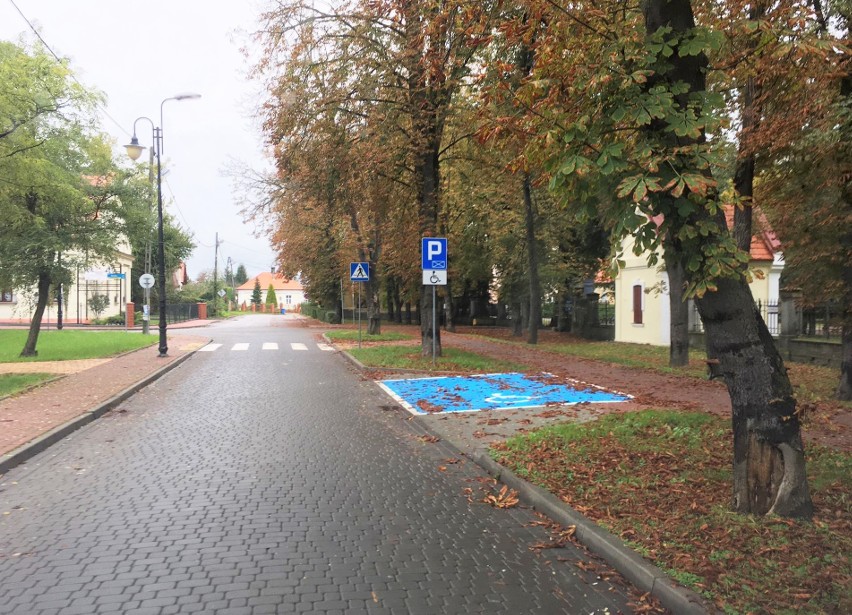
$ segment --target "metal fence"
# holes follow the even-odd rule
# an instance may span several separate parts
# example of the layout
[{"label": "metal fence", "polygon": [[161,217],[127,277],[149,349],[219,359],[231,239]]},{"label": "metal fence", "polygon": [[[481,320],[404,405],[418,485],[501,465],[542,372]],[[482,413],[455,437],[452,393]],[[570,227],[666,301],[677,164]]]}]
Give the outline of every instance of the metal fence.
[{"label": "metal fence", "polygon": [[839,338],[842,336],[842,332],[843,316],[841,304],[836,302],[828,302],[820,306],[803,308],[802,311],[800,335],[803,337],[810,337],[826,339]]},{"label": "metal fence", "polygon": [[615,326],[615,304],[611,303],[607,300],[602,300],[598,302],[598,316],[599,324],[603,326]]},{"label": "metal fence", "polygon": [[[166,304],[166,323],[174,323],[197,319],[198,317],[198,303],[180,303],[176,304]],[[152,306],[154,314],[158,316],[158,304]]]},{"label": "metal fence", "polygon": [[[763,302],[759,300],[754,304],[766,324],[769,331],[772,336],[778,336],[781,332],[781,318],[779,302],[774,301]],[[692,332],[700,333],[704,333],[704,327],[696,305],[692,300],[690,304],[691,313],[689,318]]]}]

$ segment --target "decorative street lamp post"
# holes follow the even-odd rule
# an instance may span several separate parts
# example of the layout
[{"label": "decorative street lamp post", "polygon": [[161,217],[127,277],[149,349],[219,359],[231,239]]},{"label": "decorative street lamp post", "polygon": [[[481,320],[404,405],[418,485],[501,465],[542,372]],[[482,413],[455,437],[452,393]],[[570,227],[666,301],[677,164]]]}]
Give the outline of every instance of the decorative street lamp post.
[{"label": "decorative street lamp post", "polygon": [[164,99],[160,106],[160,127],[156,126],[150,118],[142,116],[134,120],[133,135],[130,144],[125,146],[128,156],[134,161],[138,159],[145,148],[139,144],[136,134],[136,123],[143,119],[149,122],[152,127],[153,152],[157,161],[157,212],[158,234],[158,252],[157,256],[159,272],[158,288],[159,296],[159,357],[166,357],[168,352],[167,337],[166,296],[166,268],[165,259],[162,191],[161,156],[163,149],[163,105],[170,100],[184,100],[201,98],[200,94],[190,93],[185,93]]}]

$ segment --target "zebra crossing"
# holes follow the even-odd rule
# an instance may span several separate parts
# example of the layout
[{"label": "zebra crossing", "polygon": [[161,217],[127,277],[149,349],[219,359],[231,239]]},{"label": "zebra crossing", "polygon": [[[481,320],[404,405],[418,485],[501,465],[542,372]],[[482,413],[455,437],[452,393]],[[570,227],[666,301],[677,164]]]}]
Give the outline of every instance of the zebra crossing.
[{"label": "zebra crossing", "polygon": [[[228,347],[221,343],[209,343],[205,346],[199,349],[198,352],[214,352],[224,347],[226,351],[235,352],[244,352],[249,351],[252,347],[257,348],[257,344],[241,342],[232,344]],[[261,351],[276,351],[281,350],[278,343],[274,342],[265,342],[260,345]],[[309,351],[310,349],[307,344],[294,342],[289,344],[289,348],[294,351]],[[327,344],[321,343],[317,343],[316,348],[322,351],[334,351],[333,347]]]}]

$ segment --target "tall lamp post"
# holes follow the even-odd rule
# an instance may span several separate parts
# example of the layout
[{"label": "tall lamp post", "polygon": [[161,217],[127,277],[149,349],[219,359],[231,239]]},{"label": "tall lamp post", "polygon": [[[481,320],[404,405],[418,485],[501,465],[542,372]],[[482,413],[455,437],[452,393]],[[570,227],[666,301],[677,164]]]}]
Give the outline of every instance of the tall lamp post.
[{"label": "tall lamp post", "polygon": [[162,100],[160,107],[160,123],[159,128],[149,117],[141,116],[134,121],[131,143],[125,147],[129,157],[135,161],[140,157],[145,147],[140,145],[136,133],[136,125],[139,120],[146,120],[152,125],[152,143],[153,151],[157,161],[157,212],[158,234],[158,265],[160,277],[158,281],[159,301],[159,357],[166,357],[168,352],[167,337],[166,298],[166,266],[165,262],[162,188],[161,155],[163,148],[163,105],[170,100],[185,100],[201,98],[200,94],[190,93],[183,93]]}]

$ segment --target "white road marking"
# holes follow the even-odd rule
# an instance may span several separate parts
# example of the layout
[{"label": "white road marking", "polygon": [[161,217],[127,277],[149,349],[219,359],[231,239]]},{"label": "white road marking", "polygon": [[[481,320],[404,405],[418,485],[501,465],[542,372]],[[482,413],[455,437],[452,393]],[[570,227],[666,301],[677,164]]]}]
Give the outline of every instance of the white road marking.
[{"label": "white road marking", "polygon": [[233,351],[244,351],[248,350],[249,346],[249,343],[237,343],[230,349]]},{"label": "white road marking", "polygon": [[322,343],[318,343],[317,345],[320,350],[327,351],[334,351],[333,347],[327,344]]},{"label": "white road marking", "polygon": [[308,350],[308,349],[306,345],[301,343],[291,343],[290,345],[293,350],[304,350],[304,351]]},{"label": "white road marking", "polygon": [[216,350],[222,346],[222,344],[212,343],[210,343],[205,346],[199,349],[198,351],[201,352],[212,352]]},{"label": "white road marking", "polygon": [[262,348],[262,350],[278,350],[279,348],[278,344],[276,343],[263,343]]}]

